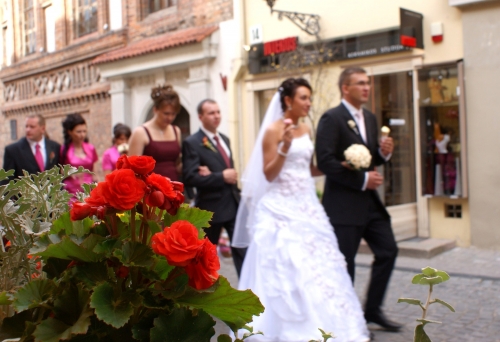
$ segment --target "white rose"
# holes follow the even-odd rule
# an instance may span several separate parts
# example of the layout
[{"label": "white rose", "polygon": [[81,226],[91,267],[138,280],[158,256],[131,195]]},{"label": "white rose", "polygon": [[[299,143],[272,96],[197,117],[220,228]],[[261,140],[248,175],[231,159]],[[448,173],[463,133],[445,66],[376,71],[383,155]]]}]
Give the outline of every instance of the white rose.
[{"label": "white rose", "polygon": [[372,157],[368,149],[364,145],[360,144],[354,144],[344,151],[344,155],[348,164],[352,166],[355,170],[359,170],[363,168],[367,168],[370,166]]}]

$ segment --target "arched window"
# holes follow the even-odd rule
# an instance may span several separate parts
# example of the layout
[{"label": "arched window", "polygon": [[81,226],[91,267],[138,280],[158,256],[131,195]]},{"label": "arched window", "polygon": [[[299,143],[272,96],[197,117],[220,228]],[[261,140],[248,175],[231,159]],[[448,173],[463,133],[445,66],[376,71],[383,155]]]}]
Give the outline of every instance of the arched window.
[{"label": "arched window", "polygon": [[26,56],[36,51],[36,34],[35,19],[34,0],[24,0],[23,2],[24,34],[24,50]]}]

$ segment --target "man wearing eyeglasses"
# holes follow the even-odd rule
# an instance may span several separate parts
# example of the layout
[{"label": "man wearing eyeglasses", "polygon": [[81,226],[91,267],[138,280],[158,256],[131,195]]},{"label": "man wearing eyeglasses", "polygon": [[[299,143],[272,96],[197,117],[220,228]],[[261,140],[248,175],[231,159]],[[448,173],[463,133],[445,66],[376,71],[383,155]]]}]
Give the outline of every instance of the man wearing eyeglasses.
[{"label": "man wearing eyeglasses", "polygon": [[[371,88],[370,79],[363,68],[349,67],[341,73],[338,84],[342,98],[340,105],[324,113],[318,125],[316,141],[316,151],[318,167],[326,176],[326,181],[323,198],[323,205],[337,236],[340,251],[344,254],[350,276],[354,283],[355,267],[355,258],[361,239],[363,237],[375,255],[365,305],[365,320],[379,325],[389,331],[399,331],[401,327],[398,323],[393,322],[386,318],[381,309],[384,297],[395,262],[398,250],[392,230],[390,217],[378,195],[376,189],[383,184],[383,177],[375,170],[375,166],[381,165],[389,160],[393,151],[393,140],[389,137],[379,140],[376,116],[361,106],[368,101]],[[364,144],[372,155],[370,167],[362,170],[354,170],[345,162],[344,151],[353,144]]]}]

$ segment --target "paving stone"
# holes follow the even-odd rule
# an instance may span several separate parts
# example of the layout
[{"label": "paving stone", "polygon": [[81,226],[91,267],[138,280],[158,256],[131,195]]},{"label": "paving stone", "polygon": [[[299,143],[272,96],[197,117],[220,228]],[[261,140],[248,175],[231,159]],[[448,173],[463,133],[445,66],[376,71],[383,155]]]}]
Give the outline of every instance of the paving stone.
[{"label": "paving stone", "polygon": [[[442,305],[435,304],[430,307],[428,318],[442,322],[442,324],[428,324],[425,329],[433,342],[500,342],[500,252],[485,251],[473,248],[457,248],[429,259],[422,259],[403,257],[398,258],[384,303],[384,312],[391,319],[404,325],[402,331],[398,333],[392,333],[381,330],[375,325],[369,325],[369,329],[375,334],[375,342],[413,342],[413,331],[417,324],[416,319],[420,318],[422,313],[419,307],[411,305],[397,303],[398,298],[403,297],[417,298],[423,302],[427,297],[428,288],[411,284],[411,279],[423,267],[428,265],[448,272],[451,276],[450,280],[434,287],[432,298],[439,298],[451,304],[456,310],[455,314]],[[357,262],[355,288],[361,302],[364,302],[365,294],[370,275],[371,255],[358,255]],[[234,287],[238,281],[231,259],[221,258],[221,274],[225,276]],[[223,323],[218,322],[216,326],[216,335],[230,331]]]}]

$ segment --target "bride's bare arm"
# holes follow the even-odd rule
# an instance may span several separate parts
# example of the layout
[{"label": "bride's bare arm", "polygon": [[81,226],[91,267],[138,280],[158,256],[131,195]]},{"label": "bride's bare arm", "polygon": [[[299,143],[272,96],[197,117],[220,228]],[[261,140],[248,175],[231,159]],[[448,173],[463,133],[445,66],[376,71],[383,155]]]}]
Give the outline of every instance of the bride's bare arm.
[{"label": "bride's bare arm", "polygon": [[[282,128],[283,123],[277,122],[269,127],[264,136],[263,141],[264,172],[266,179],[270,182],[276,178],[282,169],[284,163],[293,138],[292,129],[294,129],[291,124],[287,124]],[[282,144],[279,144],[281,140]]]}]

